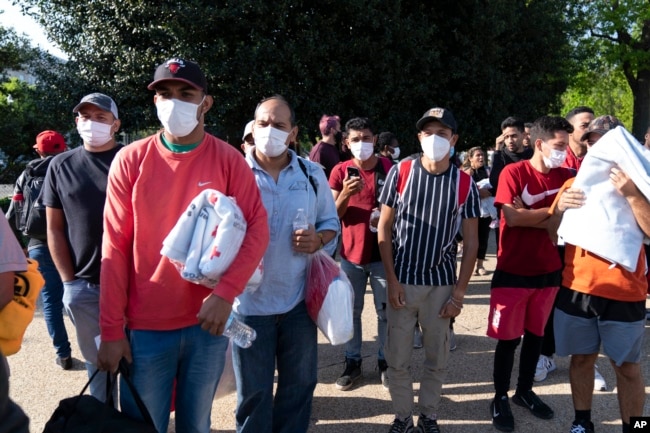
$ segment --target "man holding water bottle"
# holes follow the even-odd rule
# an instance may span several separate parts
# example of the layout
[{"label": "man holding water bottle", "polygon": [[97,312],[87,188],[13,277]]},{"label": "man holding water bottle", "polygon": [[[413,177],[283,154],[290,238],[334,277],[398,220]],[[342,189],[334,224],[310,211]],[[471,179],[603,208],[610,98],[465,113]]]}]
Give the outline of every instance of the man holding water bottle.
[{"label": "man holding water bottle", "polygon": [[333,168],[329,181],[342,227],[341,268],[347,275],[354,289],[354,303],[353,316],[354,336],[346,345],[345,356],[345,369],[336,382],[337,389],[344,391],[350,389],[362,376],[361,362],[362,329],[361,316],[364,305],[364,296],[368,279],[373,292],[375,308],[377,315],[377,329],[378,339],[377,366],[383,386],[388,390],[388,380],[386,375],[387,365],[384,355],[384,345],[386,337],[386,276],[379,252],[376,229],[379,217],[377,200],[386,176],[393,164],[389,159],[375,155],[374,148],[376,140],[371,123],[368,118],[353,118],[345,124],[347,135],[345,142],[352,152],[353,159],[338,164]]},{"label": "man holding water bottle", "polygon": [[[249,349],[233,346],[233,363],[237,384],[236,433],[277,433],[306,432],[309,426],[313,395],[317,380],[317,332],[315,323],[308,314],[305,302],[305,283],[309,255],[323,248],[331,255],[335,249],[339,224],[335,206],[323,170],[315,164],[298,157],[287,145],[296,139],[298,130],[293,110],[283,97],[276,95],[263,100],[257,106],[252,130],[255,146],[245,157],[254,175],[267,213],[271,238],[264,257],[264,274],[260,287],[254,291],[248,291],[237,297],[233,306],[233,316],[255,330],[257,337]],[[303,210],[308,224],[306,229],[296,229],[306,221],[297,218],[299,209]],[[276,366],[278,372],[277,389],[274,396],[273,391]]]}]

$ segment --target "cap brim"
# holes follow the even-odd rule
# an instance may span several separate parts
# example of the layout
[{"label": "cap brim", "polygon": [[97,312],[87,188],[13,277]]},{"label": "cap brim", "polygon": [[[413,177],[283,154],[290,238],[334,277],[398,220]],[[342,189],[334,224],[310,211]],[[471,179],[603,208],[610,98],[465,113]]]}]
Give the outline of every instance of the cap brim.
[{"label": "cap brim", "polygon": [[580,141],[584,141],[588,139],[589,135],[593,133],[597,133],[601,135],[601,136],[606,134],[609,131],[607,130],[593,130],[584,133]]},{"label": "cap brim", "polygon": [[79,103],[77,106],[74,107],[72,112],[74,113],[78,113],[81,108],[86,105],[92,105],[104,111],[112,112],[111,111],[111,110],[103,106],[89,101]]},{"label": "cap brim", "polygon": [[150,90],[155,90],[155,86],[163,82],[170,81],[180,81],[190,85],[196,89],[199,90],[203,91],[204,89],[193,82],[185,79],[179,78],[165,78],[157,80],[156,80],[150,83],[147,87]]}]

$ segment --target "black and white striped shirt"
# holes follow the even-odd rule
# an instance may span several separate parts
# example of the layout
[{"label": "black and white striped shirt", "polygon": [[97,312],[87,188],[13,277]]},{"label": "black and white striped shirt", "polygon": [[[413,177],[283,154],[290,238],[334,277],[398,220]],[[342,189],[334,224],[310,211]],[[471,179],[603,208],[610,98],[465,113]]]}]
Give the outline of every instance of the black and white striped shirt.
[{"label": "black and white striped shirt", "polygon": [[397,187],[399,170],[403,168],[405,160],[391,168],[379,200],[383,204],[395,209],[395,216],[392,231],[393,256],[396,275],[401,284],[438,286],[456,284],[456,235],[460,227],[461,218],[476,218],[480,216],[480,202],[478,190],[474,182],[470,180],[470,191],[464,204],[458,209],[458,181],[460,174],[459,169],[452,164],[448,170],[443,173],[435,175],[428,172],[422,167],[420,157],[412,161],[409,177],[402,192],[398,194]]}]

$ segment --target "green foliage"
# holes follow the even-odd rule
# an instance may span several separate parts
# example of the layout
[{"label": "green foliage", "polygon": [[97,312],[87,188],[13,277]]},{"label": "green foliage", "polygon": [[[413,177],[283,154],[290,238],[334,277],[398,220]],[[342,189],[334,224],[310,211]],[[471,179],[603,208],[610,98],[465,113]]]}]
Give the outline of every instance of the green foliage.
[{"label": "green foliage", "polygon": [[493,142],[502,118],[516,114],[528,120],[559,108],[559,96],[567,86],[567,77],[572,74],[566,31],[565,2],[554,0],[506,0],[495,2],[469,0],[421,2],[410,0],[387,2],[379,0],[278,0],[272,3],[259,0],[199,0],[146,2],[141,0],[23,0],[20,5],[42,24],[50,37],[70,56],[70,62],[48,70],[47,61],[41,61],[43,95],[47,95],[46,106],[57,112],[68,112],[84,94],[98,90],[113,96],[119,107],[123,130],[135,135],[158,125],[150,91],[146,90],[156,65],[166,58],[177,55],[198,61],[206,73],[216,103],[205,119],[210,131],[238,146],[244,124],[252,118],[258,100],[279,92],[294,105],[301,130],[301,141],[315,141],[318,121],[323,113],[337,113],[345,120],[357,115],[371,117],[379,131],[390,130],[397,134],[405,151],[417,149],[414,124],[426,109],[436,105],[451,108],[460,123],[461,147]]},{"label": "green foliage", "polygon": [[591,107],[597,116],[608,114],[616,116],[628,128],[633,124],[633,95],[621,71],[616,69],[612,70],[604,69],[599,71],[583,71],[576,75],[575,84],[568,88],[562,97],[562,116],[576,106],[585,105]]},{"label": "green foliage", "polygon": [[[575,47],[587,54],[583,63],[583,76],[578,76],[576,82],[582,80],[595,70],[594,80],[591,86],[600,90],[589,89],[579,85],[572,87],[572,92],[578,92],[586,101],[595,93],[600,95],[604,108],[615,110],[619,108],[624,112],[623,104],[630,104],[627,109],[632,111],[631,122],[624,122],[637,138],[642,138],[650,122],[650,0],[625,0],[603,1],[575,0],[568,3],[571,16],[577,17],[574,22],[577,31],[574,38]],[[631,101],[623,94],[614,94],[604,99],[605,94],[617,88],[616,84],[620,82],[620,76],[624,77],[632,95]],[[601,74],[603,69],[607,72],[611,72],[611,78]]]}]

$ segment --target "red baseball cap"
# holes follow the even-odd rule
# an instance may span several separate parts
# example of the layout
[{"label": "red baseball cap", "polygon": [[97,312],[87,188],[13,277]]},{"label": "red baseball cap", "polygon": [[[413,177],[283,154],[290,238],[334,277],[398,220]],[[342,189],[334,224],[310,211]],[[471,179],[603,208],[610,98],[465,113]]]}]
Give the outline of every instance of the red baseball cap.
[{"label": "red baseball cap", "polygon": [[32,147],[42,153],[47,154],[57,154],[62,152],[66,150],[66,145],[65,140],[63,136],[57,132],[52,130],[45,130],[38,134],[36,138],[36,144]]}]

